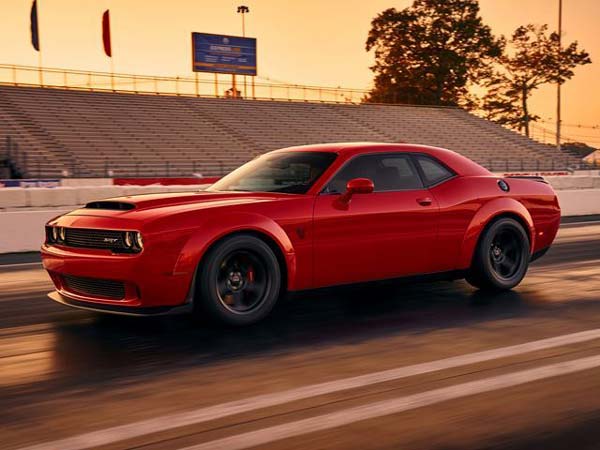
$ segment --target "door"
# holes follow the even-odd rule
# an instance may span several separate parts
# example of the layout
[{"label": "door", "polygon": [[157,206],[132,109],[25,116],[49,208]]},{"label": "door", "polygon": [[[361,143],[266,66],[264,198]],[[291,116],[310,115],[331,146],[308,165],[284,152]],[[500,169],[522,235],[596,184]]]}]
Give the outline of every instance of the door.
[{"label": "door", "polygon": [[[358,155],[341,168],[315,200],[314,217],[314,274],[315,286],[324,286],[398,277],[430,272],[437,231],[438,209],[436,201],[423,185],[410,155],[401,153],[387,154]],[[340,203],[347,181],[356,178],[368,178],[374,182],[374,192],[367,194],[354,194],[347,203]]]}]

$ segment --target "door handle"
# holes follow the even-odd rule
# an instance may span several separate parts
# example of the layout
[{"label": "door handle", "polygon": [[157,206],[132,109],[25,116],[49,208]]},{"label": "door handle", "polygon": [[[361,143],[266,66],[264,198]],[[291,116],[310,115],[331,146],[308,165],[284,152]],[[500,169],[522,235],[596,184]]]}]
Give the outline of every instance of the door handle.
[{"label": "door handle", "polygon": [[430,197],[427,197],[423,198],[418,198],[416,201],[422,206],[429,206],[432,204],[432,200]]}]

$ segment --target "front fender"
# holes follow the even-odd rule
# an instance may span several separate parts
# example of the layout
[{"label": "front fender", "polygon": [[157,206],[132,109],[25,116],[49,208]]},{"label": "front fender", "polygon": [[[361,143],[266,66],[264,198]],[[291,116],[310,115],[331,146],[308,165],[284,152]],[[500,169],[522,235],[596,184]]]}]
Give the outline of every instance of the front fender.
[{"label": "front fender", "polygon": [[219,215],[211,220],[206,220],[191,235],[183,247],[175,267],[174,273],[194,273],[200,261],[210,247],[221,238],[236,232],[255,232],[265,235],[277,244],[285,260],[288,288],[292,289],[295,284],[296,272],[296,255],[291,241],[283,229],[272,219],[256,213],[241,212],[237,213],[233,212],[223,215]]},{"label": "front fender", "polygon": [[519,217],[520,221],[527,226],[526,231],[529,237],[530,243],[530,255],[533,250],[535,242],[535,230],[532,218],[526,207],[518,201],[512,198],[505,198],[496,198],[487,202],[476,212],[467,229],[464,236],[459,261],[459,269],[465,269],[470,267],[474,252],[480,236],[482,232],[489,223],[497,217],[508,214]]}]

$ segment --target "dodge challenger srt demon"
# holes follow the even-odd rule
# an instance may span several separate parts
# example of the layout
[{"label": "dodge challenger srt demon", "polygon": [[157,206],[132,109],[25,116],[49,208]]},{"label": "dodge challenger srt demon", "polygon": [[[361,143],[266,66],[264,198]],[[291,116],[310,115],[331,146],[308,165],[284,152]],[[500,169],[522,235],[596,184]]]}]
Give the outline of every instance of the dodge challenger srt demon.
[{"label": "dodge challenger srt demon", "polygon": [[464,156],[442,148],[403,144],[349,143],[292,147],[264,154],[227,175],[206,190],[197,192],[135,195],[94,202],[48,222],[42,251],[43,263],[55,285],[51,298],[64,304],[92,310],[134,315],[162,314],[195,310],[232,325],[252,324],[266,316],[285,292],[379,280],[428,275],[450,279],[464,278],[478,289],[511,289],[524,278],[529,262],[545,254],[554,239],[560,222],[560,208],[554,191],[543,179],[499,177]]}]

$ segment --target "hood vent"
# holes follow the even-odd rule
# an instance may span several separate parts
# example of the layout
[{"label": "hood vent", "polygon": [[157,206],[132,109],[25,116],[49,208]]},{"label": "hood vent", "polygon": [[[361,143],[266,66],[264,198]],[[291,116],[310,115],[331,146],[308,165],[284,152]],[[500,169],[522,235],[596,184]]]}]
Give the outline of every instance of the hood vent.
[{"label": "hood vent", "polygon": [[94,201],[86,204],[85,208],[88,209],[116,210],[125,211],[134,209],[135,205],[130,203],[113,201]]}]

